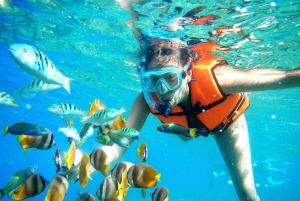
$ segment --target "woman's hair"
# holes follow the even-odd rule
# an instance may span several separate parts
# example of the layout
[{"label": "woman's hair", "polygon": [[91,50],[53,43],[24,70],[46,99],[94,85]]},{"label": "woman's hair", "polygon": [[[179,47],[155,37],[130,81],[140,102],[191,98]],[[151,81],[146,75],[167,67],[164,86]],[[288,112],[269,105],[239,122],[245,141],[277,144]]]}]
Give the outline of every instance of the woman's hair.
[{"label": "woman's hair", "polygon": [[149,63],[153,66],[164,66],[167,64],[169,65],[175,62],[179,62],[182,67],[188,63],[190,59],[189,49],[188,48],[186,44],[179,40],[173,39],[175,40],[154,38],[152,39],[151,40],[151,44],[148,44],[144,49],[142,53],[142,54],[146,55],[146,67]]}]

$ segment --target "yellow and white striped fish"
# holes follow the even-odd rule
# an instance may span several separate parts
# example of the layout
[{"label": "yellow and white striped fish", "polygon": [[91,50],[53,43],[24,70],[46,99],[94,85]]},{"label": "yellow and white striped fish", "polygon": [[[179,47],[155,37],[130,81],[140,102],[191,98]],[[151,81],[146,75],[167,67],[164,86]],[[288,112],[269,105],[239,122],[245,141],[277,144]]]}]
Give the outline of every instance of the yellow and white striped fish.
[{"label": "yellow and white striped fish", "polygon": [[71,93],[70,86],[70,82],[72,79],[64,76],[55,66],[49,58],[39,50],[32,46],[25,44],[12,44],[9,49],[12,56],[17,65],[23,70],[29,74],[37,78],[38,79],[50,84],[57,84],[63,86],[69,94]]},{"label": "yellow and white striped fish", "polygon": [[62,116],[78,117],[82,117],[86,115],[87,112],[81,109],[75,105],[70,103],[55,103],[57,104],[52,104],[52,105],[48,107],[48,111],[54,114]]},{"label": "yellow and white striped fish", "polygon": [[4,91],[0,90],[0,105],[12,106],[13,107],[18,107],[18,103],[16,101],[11,95]]},{"label": "yellow and white striped fish", "polygon": [[37,93],[41,93],[51,91],[56,89],[61,88],[61,85],[54,84],[50,84],[43,82],[45,81],[39,80],[34,80],[29,82],[21,89],[16,91],[19,97],[30,98],[31,98],[37,94]]}]

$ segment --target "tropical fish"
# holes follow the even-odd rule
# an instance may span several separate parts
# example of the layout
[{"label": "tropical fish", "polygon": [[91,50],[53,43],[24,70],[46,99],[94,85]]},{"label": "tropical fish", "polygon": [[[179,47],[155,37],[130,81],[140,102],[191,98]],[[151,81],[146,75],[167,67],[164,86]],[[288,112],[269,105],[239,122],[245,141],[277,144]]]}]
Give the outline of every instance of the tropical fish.
[{"label": "tropical fish", "polygon": [[151,193],[151,195],[152,201],[168,201],[168,195],[169,193],[167,188],[163,187],[158,187],[158,189],[157,187],[153,193]]},{"label": "tropical fish", "polygon": [[65,126],[69,127],[74,124],[73,118],[72,120],[71,118],[68,122],[68,120],[64,118],[61,120],[67,125]]},{"label": "tropical fish", "polygon": [[88,182],[87,178],[92,179],[90,176],[89,171],[88,164],[90,163],[90,159],[88,155],[84,152],[84,154],[82,156],[79,168],[79,179],[81,187],[83,188],[87,186]]},{"label": "tropical fish", "polygon": [[11,126],[6,125],[4,128],[4,132],[3,136],[4,136],[9,133],[17,135],[31,135],[29,136],[38,135],[43,135],[51,133],[52,132],[48,129],[34,124],[23,122],[19,123],[17,123]]},{"label": "tropical fish", "polygon": [[28,135],[19,135],[18,140],[22,148],[26,149],[30,148],[34,148],[43,150],[47,150],[56,145],[56,142],[54,141],[54,137],[52,133],[51,132],[47,135],[32,136]]},{"label": "tropical fish", "polygon": [[16,91],[15,92],[19,95],[17,96],[27,98],[31,98],[34,96],[38,93],[41,93],[55,90],[56,89],[61,88],[61,85],[54,84],[50,84],[46,83],[41,80],[34,80],[29,82],[21,89]]},{"label": "tropical fish", "polygon": [[75,183],[78,181],[79,177],[79,167],[80,163],[76,165],[71,167],[71,169],[68,169],[68,167],[64,165],[61,168],[61,169],[63,173],[64,174],[66,175],[68,180],[75,180],[74,184]]},{"label": "tropical fish", "polygon": [[133,187],[142,188],[151,188],[157,185],[157,181],[160,181],[161,174],[157,174],[157,170],[151,166],[150,165],[142,164],[136,164],[132,166],[131,166],[127,173],[128,184]]},{"label": "tropical fish", "polygon": [[105,200],[114,201],[118,201],[118,196],[117,189],[114,182],[111,177],[111,175],[110,175],[106,177],[100,185],[100,186],[97,191],[96,194],[99,200]]},{"label": "tropical fish", "polygon": [[157,129],[158,131],[166,133],[178,134],[182,135],[186,135],[190,137],[196,137],[196,129],[194,128],[187,128],[177,123],[164,123],[157,127]]},{"label": "tropical fish", "polygon": [[57,168],[56,172],[57,174],[60,170],[62,166],[62,157],[61,152],[59,147],[57,147],[54,157],[54,160],[56,168]]},{"label": "tropical fish", "polygon": [[138,135],[140,134],[139,131],[135,130],[137,129],[127,127],[126,128],[122,128],[118,130],[116,130],[110,129],[109,132],[112,133],[125,137],[131,138],[134,139],[139,139],[140,136]]},{"label": "tropical fish", "polygon": [[57,104],[53,104],[47,108],[50,113],[62,116],[80,117],[82,117],[86,115],[86,111],[85,111],[81,109],[75,105],[70,103],[55,103]]},{"label": "tropical fish", "polygon": [[60,127],[58,131],[59,132],[60,132],[64,133],[67,137],[71,137],[73,139],[77,141],[80,140],[79,133],[78,133],[76,128],[74,127]]},{"label": "tropical fish", "polygon": [[104,176],[107,176],[111,164],[106,162],[107,158],[107,154],[101,149],[94,149],[92,153],[90,155],[90,162],[93,167],[97,170],[101,172]]},{"label": "tropical fish", "polygon": [[148,157],[148,149],[147,144],[148,143],[145,142],[141,143],[136,151],[137,156],[140,158],[141,162],[146,162],[146,161]]},{"label": "tropical fish", "polygon": [[98,135],[94,138],[95,140],[96,141],[101,144],[103,145],[110,146],[111,146],[115,143],[110,139],[111,138],[106,135],[98,134],[100,135]]},{"label": "tropical fish", "polygon": [[104,126],[110,123],[114,120],[121,114],[126,111],[122,108],[119,110],[118,110],[111,108],[107,108],[98,111],[94,114],[91,116],[87,116],[82,118],[81,122],[85,124],[86,123],[91,123],[95,125],[102,126]]},{"label": "tropical fish", "polygon": [[120,200],[124,200],[124,198],[126,195],[128,191],[128,188],[126,188],[127,182],[127,165],[124,163],[119,163],[115,165],[115,166],[111,171],[111,175],[112,179],[117,187],[118,199]]},{"label": "tropical fish", "polygon": [[193,25],[210,25],[209,21],[211,20],[215,20],[220,18],[220,16],[215,15],[211,14],[210,15],[198,17],[194,22]]},{"label": "tropical fish", "polygon": [[0,189],[0,200],[4,195],[8,195],[8,196],[12,195],[14,190],[23,182],[27,180],[32,174],[34,174],[38,167],[39,166],[32,166],[27,168],[26,168],[19,171],[12,176],[6,184],[3,189]]},{"label": "tropical fish", "polygon": [[76,201],[95,201],[95,198],[89,193],[85,193],[83,194],[78,191],[77,190],[77,194]]},{"label": "tropical fish", "polygon": [[108,132],[107,134],[113,142],[120,146],[121,147],[126,148],[130,148],[130,143],[131,145],[132,140],[131,138],[123,137],[119,135],[112,133]]},{"label": "tropical fish", "polygon": [[10,106],[14,107],[18,107],[19,106],[17,102],[11,95],[4,91],[0,90],[0,105]]},{"label": "tropical fish", "polygon": [[45,201],[63,201],[66,193],[68,189],[68,180],[66,176],[65,175],[57,174],[52,180],[50,185],[46,196]]},{"label": "tropical fish", "polygon": [[69,149],[67,154],[64,159],[65,162],[69,170],[70,168],[71,170],[72,165],[74,165],[75,156],[76,152],[76,148],[75,143],[73,140],[72,142]]},{"label": "tropical fish", "polygon": [[33,197],[39,194],[44,191],[44,190],[49,183],[48,181],[44,179],[41,175],[37,174],[33,174],[25,181],[21,183],[18,187],[13,193],[12,198],[15,200],[23,200],[28,198]]},{"label": "tropical fish", "polygon": [[32,46],[24,44],[12,44],[9,49],[12,56],[17,65],[23,70],[29,74],[37,78],[38,79],[50,84],[57,84],[63,86],[69,94],[71,93],[70,86],[70,82],[72,79],[64,76],[55,66],[49,58],[39,50]]}]

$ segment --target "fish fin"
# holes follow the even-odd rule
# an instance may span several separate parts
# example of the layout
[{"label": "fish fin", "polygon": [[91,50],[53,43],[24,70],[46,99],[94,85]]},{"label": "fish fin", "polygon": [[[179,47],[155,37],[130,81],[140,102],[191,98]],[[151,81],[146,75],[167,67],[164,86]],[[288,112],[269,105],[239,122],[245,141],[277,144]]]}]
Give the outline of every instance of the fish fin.
[{"label": "fish fin", "polygon": [[159,181],[160,183],[161,174],[161,173],[155,176],[155,180]]},{"label": "fish fin", "polygon": [[61,168],[59,167],[57,167],[56,173],[58,173],[59,172]]},{"label": "fish fin", "polygon": [[30,151],[31,150],[27,148],[23,148],[22,151],[22,157],[27,157],[29,155]]},{"label": "fish fin", "polygon": [[74,120],[72,119],[70,119],[69,123],[68,121],[68,126],[70,126],[74,124]]},{"label": "fish fin", "polygon": [[21,98],[22,96],[21,90],[16,90],[15,93],[17,94],[18,98]]},{"label": "fish fin", "polygon": [[70,82],[74,80],[71,78],[65,77],[63,85],[63,88],[70,94],[71,94],[70,83]]},{"label": "fish fin", "polygon": [[90,123],[88,122],[89,116],[85,116],[87,117],[82,117],[80,121],[82,125],[83,124]]},{"label": "fish fin", "polygon": [[129,188],[125,188],[124,194],[124,198],[126,196],[129,190]]},{"label": "fish fin", "polygon": [[74,185],[79,179],[78,177],[74,182]]},{"label": "fish fin", "polygon": [[88,177],[91,181],[92,179],[90,173],[90,168],[88,166],[87,171],[87,179]]},{"label": "fish fin", "polygon": [[26,149],[30,148],[29,141],[27,140],[31,137],[30,136],[24,135],[20,135],[18,138],[18,142],[19,142],[22,148]]},{"label": "fish fin", "polygon": [[139,150],[141,149],[137,149],[136,151],[136,155],[139,156],[140,156],[141,151]]},{"label": "fish fin", "polygon": [[104,174],[105,173],[104,175],[107,176],[108,174],[108,172],[110,168],[110,163],[109,163],[107,164],[106,165],[105,170]]},{"label": "fish fin", "polygon": [[189,131],[189,135],[192,137],[196,137],[196,128],[190,128]]},{"label": "fish fin", "polygon": [[106,128],[101,132],[104,134],[108,134],[110,130],[107,128]]},{"label": "fish fin", "polygon": [[32,93],[28,94],[22,95],[23,98],[32,98],[37,94],[35,93]]},{"label": "fish fin", "polygon": [[4,128],[3,132],[3,136],[5,136],[8,132],[9,126],[7,124]]}]

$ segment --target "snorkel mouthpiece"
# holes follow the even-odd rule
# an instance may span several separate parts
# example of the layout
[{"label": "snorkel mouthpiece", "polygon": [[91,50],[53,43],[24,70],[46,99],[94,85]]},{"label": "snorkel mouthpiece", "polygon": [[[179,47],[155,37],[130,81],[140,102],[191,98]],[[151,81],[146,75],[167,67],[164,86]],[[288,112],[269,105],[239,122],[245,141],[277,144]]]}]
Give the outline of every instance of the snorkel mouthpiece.
[{"label": "snorkel mouthpiece", "polygon": [[161,105],[160,103],[157,109],[164,117],[169,117],[169,116],[171,113],[172,104],[171,101],[165,100],[164,100]]}]

